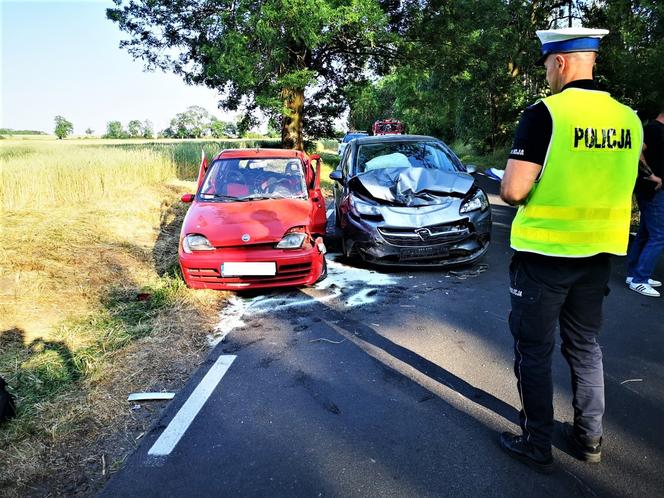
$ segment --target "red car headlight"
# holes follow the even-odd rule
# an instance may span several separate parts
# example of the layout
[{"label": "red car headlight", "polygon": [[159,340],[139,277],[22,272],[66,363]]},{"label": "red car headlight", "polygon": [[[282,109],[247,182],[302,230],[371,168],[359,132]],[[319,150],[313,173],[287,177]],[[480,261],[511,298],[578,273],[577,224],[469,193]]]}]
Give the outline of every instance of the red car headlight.
[{"label": "red car headlight", "polygon": [[304,243],[308,238],[308,234],[306,232],[304,227],[293,227],[287,231],[281,240],[275,247],[279,249],[296,249],[301,248]]},{"label": "red car headlight", "polygon": [[184,237],[182,243],[182,247],[184,252],[190,254],[195,251],[210,251],[215,249],[206,237],[202,235],[198,234],[189,234]]}]

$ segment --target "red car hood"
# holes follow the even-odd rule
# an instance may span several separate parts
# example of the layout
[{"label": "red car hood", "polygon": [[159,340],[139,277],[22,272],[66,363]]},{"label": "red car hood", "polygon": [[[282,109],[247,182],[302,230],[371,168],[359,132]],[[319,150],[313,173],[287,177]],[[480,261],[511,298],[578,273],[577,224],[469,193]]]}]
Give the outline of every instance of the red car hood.
[{"label": "red car hood", "polygon": [[[295,226],[309,226],[311,219],[311,205],[308,200],[298,199],[273,199],[269,200],[238,202],[202,203],[196,202],[190,207],[183,224],[183,234],[199,233],[206,236],[214,247],[238,246],[263,243],[270,243],[279,242],[287,230]],[[242,239],[248,235],[248,242]]]}]

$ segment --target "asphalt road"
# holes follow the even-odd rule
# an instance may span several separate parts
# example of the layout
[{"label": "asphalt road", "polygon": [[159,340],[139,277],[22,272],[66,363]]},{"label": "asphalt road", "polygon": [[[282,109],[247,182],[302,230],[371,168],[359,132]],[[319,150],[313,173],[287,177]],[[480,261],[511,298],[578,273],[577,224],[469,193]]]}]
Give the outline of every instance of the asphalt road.
[{"label": "asphalt road", "polygon": [[[500,430],[517,430],[518,397],[512,370],[512,342],[506,321],[509,308],[507,281],[509,227],[514,211],[494,197],[493,244],[481,264],[453,271],[405,271],[387,274],[332,265],[330,282],[323,287],[237,298],[237,316],[223,315],[219,331],[226,338],[213,349],[208,360],[168,406],[157,423],[102,492],[101,496],[396,496],[664,496],[664,324],[664,299],[645,298],[625,289],[623,258],[616,257],[601,339],[605,362],[607,406],[602,464],[593,466],[573,460],[558,436],[555,441],[556,472],[549,476],[540,475],[503,454],[496,441]],[[236,358],[170,454],[158,457],[147,454],[218,357],[235,354]],[[569,371],[561,355],[557,352],[554,360],[555,412],[559,424],[572,419]],[[481,179],[495,193],[497,184]]]}]

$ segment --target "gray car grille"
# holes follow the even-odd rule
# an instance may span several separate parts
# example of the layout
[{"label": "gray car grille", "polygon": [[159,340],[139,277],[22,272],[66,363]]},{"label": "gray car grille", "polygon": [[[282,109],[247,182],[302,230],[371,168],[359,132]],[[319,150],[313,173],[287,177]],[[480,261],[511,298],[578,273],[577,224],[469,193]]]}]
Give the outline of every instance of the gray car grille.
[{"label": "gray car grille", "polygon": [[456,242],[467,238],[470,234],[470,228],[466,222],[453,222],[455,223],[443,224],[418,228],[405,228],[379,227],[378,230],[388,244],[400,247],[423,247]]}]

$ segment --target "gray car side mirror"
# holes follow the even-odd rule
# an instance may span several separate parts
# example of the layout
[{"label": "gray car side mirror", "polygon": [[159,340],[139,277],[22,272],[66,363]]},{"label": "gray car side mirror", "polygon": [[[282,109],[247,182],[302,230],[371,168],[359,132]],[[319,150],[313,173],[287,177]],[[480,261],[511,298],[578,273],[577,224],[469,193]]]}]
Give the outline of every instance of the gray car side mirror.
[{"label": "gray car side mirror", "polygon": [[329,178],[340,183],[344,182],[343,181],[343,176],[341,170],[336,170],[332,171],[329,176]]}]

